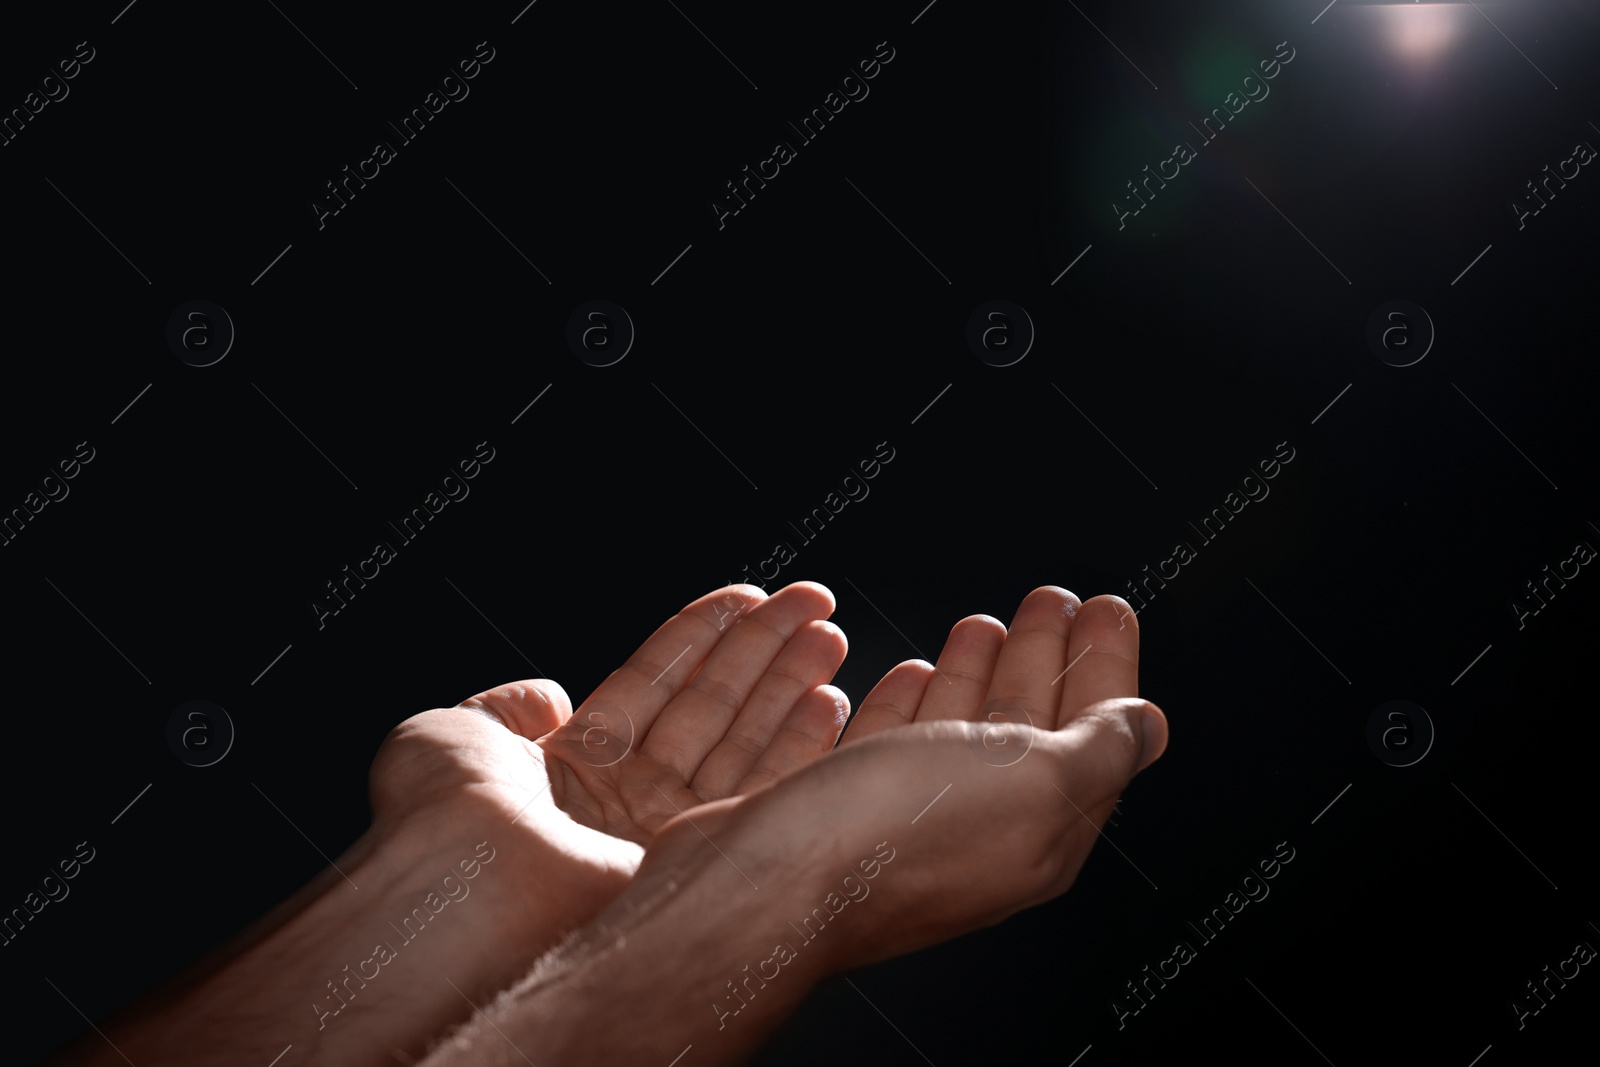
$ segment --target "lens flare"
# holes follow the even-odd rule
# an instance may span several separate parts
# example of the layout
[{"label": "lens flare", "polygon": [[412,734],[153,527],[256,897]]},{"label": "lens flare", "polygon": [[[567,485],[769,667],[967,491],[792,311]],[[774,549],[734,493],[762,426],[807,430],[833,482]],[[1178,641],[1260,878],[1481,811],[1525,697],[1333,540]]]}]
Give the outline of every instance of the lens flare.
[{"label": "lens flare", "polygon": [[1429,65],[1447,55],[1456,43],[1466,37],[1466,23],[1475,16],[1470,5],[1462,3],[1400,3],[1370,6],[1358,9],[1367,17],[1377,22],[1385,45],[1400,58],[1416,66]]}]

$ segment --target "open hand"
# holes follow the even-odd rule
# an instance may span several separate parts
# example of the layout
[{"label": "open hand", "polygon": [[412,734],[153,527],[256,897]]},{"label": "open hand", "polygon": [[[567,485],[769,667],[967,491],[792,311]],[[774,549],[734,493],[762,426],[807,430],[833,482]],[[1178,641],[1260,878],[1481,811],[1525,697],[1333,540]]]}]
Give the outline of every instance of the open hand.
[{"label": "open hand", "polygon": [[640,862],[643,844],[660,825],[708,801],[747,792],[822,756],[833,747],[850,711],[845,695],[828,684],[846,654],[845,635],[826,620],[836,606],[829,590],[815,583],[796,583],[769,596],[752,585],[730,586],[699,598],[667,621],[574,712],[562,686],[543,678],[510,683],[475,695],[454,708],[436,709],[408,718],[392,731],[372,763],[370,786],[376,836],[409,849],[448,849],[447,841],[488,839],[499,857],[496,883],[509,891],[499,906],[488,908],[501,938],[510,933],[523,967],[568,930],[588,920],[625,887]]}]

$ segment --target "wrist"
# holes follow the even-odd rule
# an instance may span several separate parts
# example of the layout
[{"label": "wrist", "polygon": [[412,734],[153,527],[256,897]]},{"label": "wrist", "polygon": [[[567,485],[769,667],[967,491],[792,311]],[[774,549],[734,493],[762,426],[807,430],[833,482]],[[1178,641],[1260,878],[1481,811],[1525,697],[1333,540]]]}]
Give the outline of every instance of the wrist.
[{"label": "wrist", "polygon": [[583,1062],[600,1067],[651,1061],[670,1062],[692,1044],[699,1064],[740,1062],[833,969],[844,938],[820,936],[813,920],[810,939],[804,919],[827,895],[813,862],[796,866],[794,851],[781,852],[718,830],[720,813],[703,808],[657,835],[632,883],[610,906],[543,960],[528,977],[484,1010],[491,1025],[478,1019],[439,1050],[427,1067],[461,1064],[522,1064],[524,1056],[535,1062]]}]

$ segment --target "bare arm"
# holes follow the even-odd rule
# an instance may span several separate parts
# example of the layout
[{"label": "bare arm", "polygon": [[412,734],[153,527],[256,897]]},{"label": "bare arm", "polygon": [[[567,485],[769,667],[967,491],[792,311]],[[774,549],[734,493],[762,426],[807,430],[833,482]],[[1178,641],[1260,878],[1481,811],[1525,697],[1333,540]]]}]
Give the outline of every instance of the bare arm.
[{"label": "bare arm", "polygon": [[667,832],[676,835],[668,862],[647,862],[627,891],[598,919],[542,961],[532,974],[488,1005],[425,1062],[425,1067],[583,1063],[600,1067],[616,1064],[671,1063],[687,1051],[681,1064],[740,1063],[838,963],[830,949],[852,935],[846,930],[828,931],[831,941],[810,943],[788,923],[803,917],[827,895],[814,871],[781,869],[788,861],[769,864],[742,854],[737,867],[684,821]]},{"label": "bare arm", "polygon": [[1136,697],[1138,636],[1122,600],[1104,596],[1082,606],[1066,591],[1047,587],[1025,599],[1009,635],[995,619],[974,616],[957,625],[936,668],[916,660],[898,667],[869,695],[840,749],[753,794],[708,804],[668,824],[649,844],[635,881],[598,918],[440,1047],[423,1067],[581,1063],[602,1067],[652,1063],[686,1066],[739,1063],[792,1011],[821,978],[949,939],[1060,895],[1071,885],[1125,785],[1165,749],[1167,723],[1158,708]]},{"label": "bare arm", "polygon": [[157,1063],[367,1066],[415,1061],[441,1033],[471,1017],[474,1005],[524,977],[542,956],[597,916],[629,882],[651,835],[665,821],[715,798],[739,795],[831,750],[849,709],[842,693],[826,685],[846,653],[843,634],[824,620],[834,607],[831,593],[813,583],[796,583],[769,596],[755,587],[733,586],[700,597],[668,620],[574,712],[562,687],[541,678],[512,683],[402,721],[381,747],[369,775],[374,825],[327,870],[266,918],[161,989],[100,1024],[55,1061],[61,1067]]}]

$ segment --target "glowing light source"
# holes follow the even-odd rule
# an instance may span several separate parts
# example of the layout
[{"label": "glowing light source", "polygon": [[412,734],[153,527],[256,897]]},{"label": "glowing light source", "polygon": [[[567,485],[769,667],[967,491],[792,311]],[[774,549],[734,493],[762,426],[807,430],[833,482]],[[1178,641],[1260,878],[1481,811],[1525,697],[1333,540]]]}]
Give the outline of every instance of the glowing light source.
[{"label": "glowing light source", "polygon": [[1355,8],[1379,24],[1383,41],[1398,57],[1417,65],[1426,65],[1443,57],[1465,36],[1468,21],[1475,17],[1471,5],[1464,3],[1395,3]]}]

